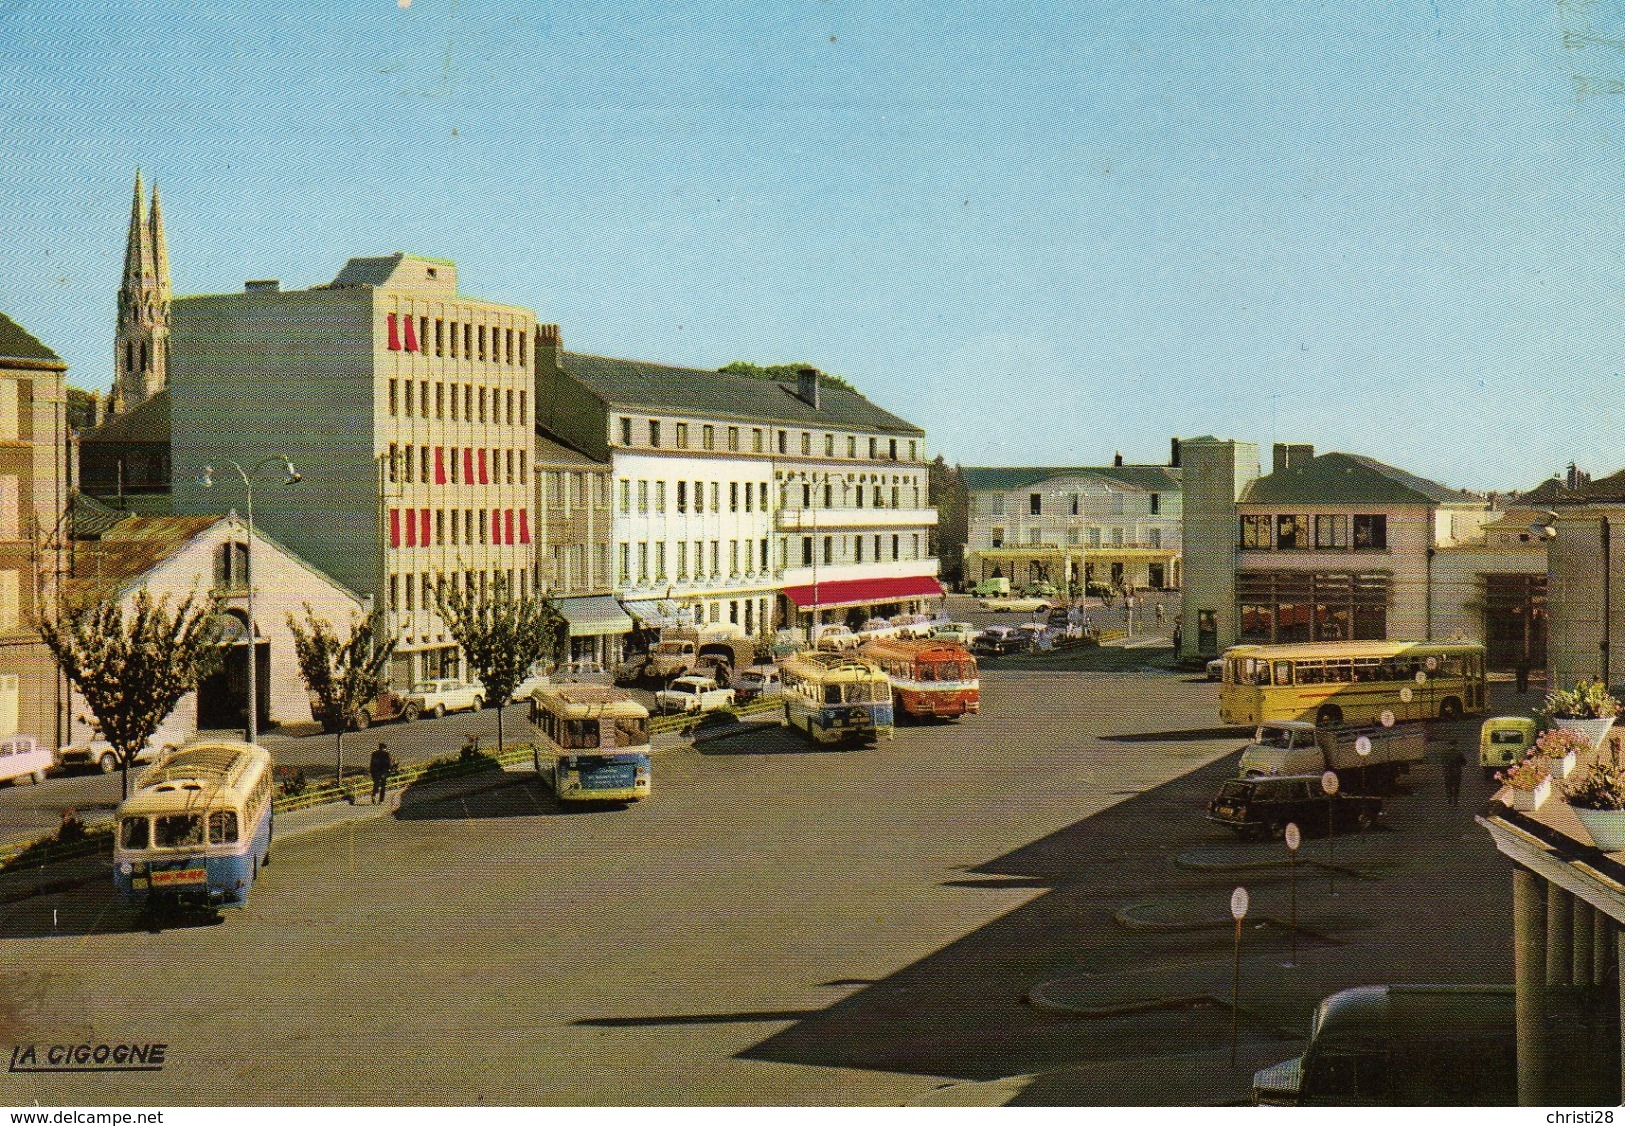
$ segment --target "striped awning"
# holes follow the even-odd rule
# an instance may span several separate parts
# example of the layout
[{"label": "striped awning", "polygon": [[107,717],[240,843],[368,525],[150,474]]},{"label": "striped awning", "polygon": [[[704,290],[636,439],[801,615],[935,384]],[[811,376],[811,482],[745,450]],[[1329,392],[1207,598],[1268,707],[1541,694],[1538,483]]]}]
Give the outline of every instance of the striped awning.
[{"label": "striped awning", "polygon": [[838,608],[879,604],[921,597],[941,597],[944,593],[940,583],[932,576],[902,576],[829,582],[784,588],[782,593],[802,610]]},{"label": "striped awning", "polygon": [[586,596],[558,600],[558,609],[568,624],[571,637],[578,637],[625,634],[634,628],[634,623],[614,598],[607,596]]}]

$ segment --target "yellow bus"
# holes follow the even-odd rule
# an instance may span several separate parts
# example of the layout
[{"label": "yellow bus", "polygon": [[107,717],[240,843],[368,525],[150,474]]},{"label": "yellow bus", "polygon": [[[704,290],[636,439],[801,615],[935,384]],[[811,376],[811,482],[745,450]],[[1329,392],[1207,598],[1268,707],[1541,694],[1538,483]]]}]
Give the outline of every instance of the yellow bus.
[{"label": "yellow bus", "polygon": [[1387,711],[1395,721],[1456,718],[1464,714],[1482,712],[1486,706],[1485,649],[1480,644],[1407,641],[1359,641],[1269,645],[1236,645],[1225,650],[1220,702],[1221,720],[1228,725],[1249,726],[1272,720],[1307,720],[1321,726],[1379,723]]}]

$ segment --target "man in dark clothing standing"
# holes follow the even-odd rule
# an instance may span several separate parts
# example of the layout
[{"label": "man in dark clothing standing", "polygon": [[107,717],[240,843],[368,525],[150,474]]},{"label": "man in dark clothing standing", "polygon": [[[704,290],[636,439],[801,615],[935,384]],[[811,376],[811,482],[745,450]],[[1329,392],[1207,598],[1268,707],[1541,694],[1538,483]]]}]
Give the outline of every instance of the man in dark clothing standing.
[{"label": "man in dark clothing standing", "polygon": [[373,784],[372,789],[372,800],[374,804],[380,804],[385,800],[388,778],[396,765],[385,743],[381,742],[371,756],[369,769]]},{"label": "man in dark clothing standing", "polygon": [[1465,758],[1456,741],[1452,739],[1447,742],[1443,753],[1442,766],[1447,802],[1453,806],[1458,803]]}]

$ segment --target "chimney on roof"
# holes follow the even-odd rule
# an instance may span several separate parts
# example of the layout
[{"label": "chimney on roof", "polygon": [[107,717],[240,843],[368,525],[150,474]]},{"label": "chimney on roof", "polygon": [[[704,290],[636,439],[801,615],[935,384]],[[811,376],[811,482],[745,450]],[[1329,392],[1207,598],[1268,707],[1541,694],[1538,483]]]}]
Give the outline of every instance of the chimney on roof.
[{"label": "chimney on roof", "polygon": [[1119,451],[1114,456],[1114,461],[1113,463],[1114,467],[1122,467],[1124,463],[1123,456]]},{"label": "chimney on roof", "polygon": [[560,330],[557,324],[540,324],[536,325],[536,368],[538,372],[558,372],[562,370],[562,347]]},{"label": "chimney on roof", "polygon": [[1180,467],[1180,449],[1181,443],[1179,438],[1175,437],[1170,439],[1170,454],[1169,467],[1176,468]]},{"label": "chimney on roof", "polygon": [[797,387],[797,396],[809,405],[815,410],[819,409],[819,387],[820,381],[818,368],[807,366],[799,369]]},{"label": "chimney on roof", "polygon": [[1301,468],[1314,457],[1314,448],[1312,444],[1296,444],[1274,443],[1272,451],[1272,472],[1280,472],[1284,470]]}]

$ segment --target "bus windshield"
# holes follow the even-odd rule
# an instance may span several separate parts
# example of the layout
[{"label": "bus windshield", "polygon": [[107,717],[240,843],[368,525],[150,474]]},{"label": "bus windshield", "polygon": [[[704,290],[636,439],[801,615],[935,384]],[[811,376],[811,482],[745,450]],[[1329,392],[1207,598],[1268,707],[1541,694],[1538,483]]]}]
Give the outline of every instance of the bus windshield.
[{"label": "bus windshield", "polygon": [[638,747],[648,744],[648,719],[640,717],[621,716],[614,719],[615,739],[615,747]]},{"label": "bus windshield", "polygon": [[599,735],[599,722],[595,719],[570,719],[562,722],[559,742],[562,747],[568,750],[589,749],[597,748],[600,744]]},{"label": "bus windshield", "polygon": [[120,837],[122,847],[134,850],[143,850],[148,847],[149,833],[149,820],[145,817],[128,817],[121,820]]}]

